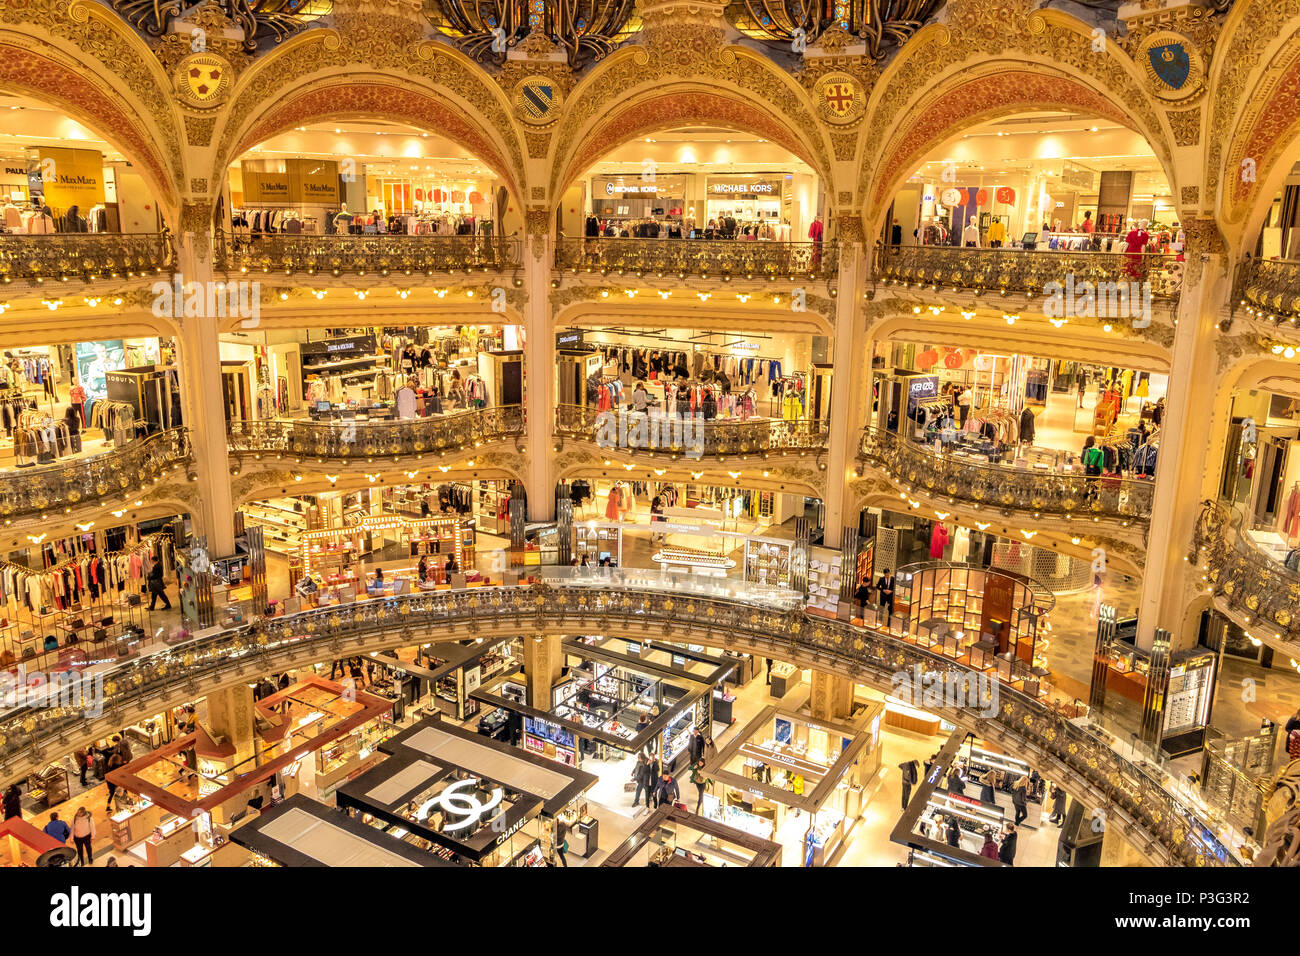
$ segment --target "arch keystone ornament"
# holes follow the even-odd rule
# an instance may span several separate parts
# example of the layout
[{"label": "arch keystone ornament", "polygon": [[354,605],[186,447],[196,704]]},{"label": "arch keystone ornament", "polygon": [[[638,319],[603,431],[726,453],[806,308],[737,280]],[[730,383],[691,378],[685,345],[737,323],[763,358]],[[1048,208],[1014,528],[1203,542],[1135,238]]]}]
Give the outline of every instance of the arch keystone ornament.
[{"label": "arch keystone ornament", "polygon": [[515,114],[522,121],[530,125],[539,126],[549,125],[558,119],[563,96],[559,84],[549,76],[541,74],[533,74],[522,79],[515,88],[513,103]]},{"label": "arch keystone ornament", "polygon": [[1201,93],[1205,77],[1204,62],[1198,50],[1185,36],[1169,31],[1157,31],[1146,38],[1139,48],[1136,59],[1145,71],[1148,87],[1154,95],[1167,101],[1181,101]]},{"label": "arch keystone ornament", "polygon": [[857,122],[864,114],[867,92],[862,82],[857,78],[845,72],[835,71],[823,75],[817,82],[815,97],[819,113],[827,122],[837,125],[847,125]]}]

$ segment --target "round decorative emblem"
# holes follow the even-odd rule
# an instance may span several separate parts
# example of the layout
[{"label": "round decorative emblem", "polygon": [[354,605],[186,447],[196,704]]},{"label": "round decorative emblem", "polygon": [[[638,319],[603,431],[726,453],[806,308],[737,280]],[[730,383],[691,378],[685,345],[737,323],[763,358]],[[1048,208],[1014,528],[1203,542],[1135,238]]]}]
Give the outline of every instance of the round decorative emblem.
[{"label": "round decorative emblem", "polygon": [[518,118],[531,125],[545,125],[554,121],[557,117],[561,100],[561,95],[558,85],[550,77],[543,75],[534,75],[525,78],[517,85],[513,99],[515,112]]},{"label": "round decorative emblem", "polygon": [[832,72],[825,75],[818,80],[815,98],[822,117],[832,124],[845,125],[857,121],[864,113],[866,93],[861,83],[847,72]]},{"label": "round decorative emblem", "polygon": [[1196,94],[1202,89],[1205,74],[1204,63],[1198,51],[1184,36],[1168,31],[1156,31],[1143,42],[1136,56],[1137,61],[1145,68],[1148,87],[1156,96],[1169,101],[1183,100]]},{"label": "round decorative emblem", "polygon": [[226,97],[229,87],[230,65],[222,58],[210,52],[192,54],[181,60],[176,69],[175,80],[178,95],[187,106],[198,108],[211,108],[219,105]]}]

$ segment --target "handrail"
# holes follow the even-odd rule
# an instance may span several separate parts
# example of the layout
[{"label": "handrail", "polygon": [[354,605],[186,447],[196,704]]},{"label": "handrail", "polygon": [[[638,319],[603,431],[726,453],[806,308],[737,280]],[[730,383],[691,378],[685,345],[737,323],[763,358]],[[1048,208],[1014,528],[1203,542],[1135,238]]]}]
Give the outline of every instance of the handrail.
[{"label": "handrail", "polygon": [[1031,250],[1000,248],[972,248],[949,246],[888,246],[882,246],[875,267],[875,280],[900,284],[975,291],[1042,293],[1046,284],[1053,281],[1064,285],[1071,276],[1077,289],[1085,282],[1126,284],[1134,282],[1149,282],[1152,299],[1176,299],[1180,290],[1182,270],[1176,256],[1150,253],[1130,255],[1126,253],[1058,250]]},{"label": "handrail", "polygon": [[1300,573],[1292,571],[1247,541],[1241,529],[1241,516],[1215,501],[1204,501],[1194,532],[1194,545],[1197,550],[1197,558],[1213,594],[1239,615],[1251,622],[1251,629],[1271,630],[1276,639],[1300,643]]},{"label": "handrail", "polygon": [[555,267],[562,270],[668,275],[689,275],[763,279],[830,278],[838,272],[839,248],[836,242],[782,242],[717,239],[573,238],[565,237],[556,242]]},{"label": "handrail", "polygon": [[462,411],[416,419],[321,422],[283,419],[231,422],[228,429],[229,449],[234,452],[289,454],[302,457],[341,459],[372,458],[378,456],[402,456],[462,450],[483,443],[499,441],[522,433],[524,426],[523,406],[508,405]]},{"label": "handrail", "polygon": [[825,420],[762,419],[743,421],[729,419],[675,418],[666,413],[600,412],[591,406],[561,405],[556,408],[556,436],[597,443],[604,447],[632,452],[638,451],[669,452],[689,458],[755,454],[761,455],[819,452],[826,450],[829,437],[829,422]]},{"label": "handrail", "polygon": [[936,454],[923,445],[875,427],[864,428],[859,444],[859,458],[881,465],[891,478],[929,494],[1009,511],[1018,510],[1071,518],[1083,515],[1129,521],[1147,521],[1151,515],[1155,483],[1148,479],[1108,478],[1044,472],[963,460],[950,454]]},{"label": "handrail", "polygon": [[1289,317],[1300,316],[1300,259],[1269,259],[1253,257],[1242,262],[1236,285],[1240,291],[1237,304],[1248,304],[1248,309],[1253,312],[1257,310],[1260,315],[1276,321]]},{"label": "handrail", "polygon": [[0,517],[10,521],[42,515],[50,509],[90,505],[101,499],[130,495],[175,467],[189,460],[190,452],[188,434],[182,426],[134,440],[122,446],[95,456],[55,464],[0,473]]},{"label": "handrail", "polygon": [[218,243],[216,268],[231,273],[305,273],[311,275],[338,275],[347,274],[392,276],[463,272],[467,273],[503,271],[520,268],[522,247],[520,239],[479,236],[450,236],[389,234],[337,235],[252,234],[245,236],[229,236]]},{"label": "handrail", "polygon": [[[742,596],[681,593],[676,576],[663,576],[657,586],[643,579],[633,586],[617,578],[555,576],[538,584],[446,590],[313,610],[206,635],[107,668],[102,679],[104,720],[121,723],[140,709],[199,695],[199,678],[212,678],[219,686],[279,667],[289,653],[301,660],[328,660],[363,642],[380,647],[416,643],[432,631],[441,639],[455,639],[454,625],[479,635],[491,629],[535,633],[583,628],[630,633],[642,629],[694,630],[702,643],[746,647],[831,669],[886,686],[899,671],[973,676],[971,669],[910,643],[857,625],[805,615],[802,608],[751,603]],[[1071,722],[1044,702],[1001,684],[996,717],[979,718],[972,712],[955,718],[986,734],[999,732],[1025,753],[1037,752],[1060,766],[1044,770],[1068,772],[1108,803],[1109,826],[1128,821],[1160,848],[1170,862],[1185,865],[1219,865],[1219,860],[1190,835],[1198,824],[1194,813],[1139,765],[1123,757],[1107,739]],[[92,721],[75,706],[19,707],[0,718],[0,760],[7,766],[24,757],[38,759],[47,745],[90,736]]]},{"label": "handrail", "polygon": [[79,277],[87,282],[98,279],[123,279],[160,273],[173,264],[173,249],[166,233],[56,233],[31,235],[15,234],[0,234],[0,284],[18,280],[61,280]]}]

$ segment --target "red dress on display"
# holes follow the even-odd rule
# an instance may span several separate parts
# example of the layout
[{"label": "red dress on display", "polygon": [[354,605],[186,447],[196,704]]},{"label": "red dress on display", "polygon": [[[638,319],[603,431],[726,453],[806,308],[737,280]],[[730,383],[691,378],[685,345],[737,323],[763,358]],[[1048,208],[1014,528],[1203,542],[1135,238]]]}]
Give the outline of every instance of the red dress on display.
[{"label": "red dress on display", "polygon": [[619,521],[621,514],[621,490],[616,486],[611,489],[608,497],[606,511],[607,520],[612,521]]},{"label": "red dress on display", "polygon": [[1150,241],[1150,236],[1146,229],[1134,228],[1125,237],[1126,251],[1126,274],[1133,278],[1142,278],[1142,272],[1141,268],[1143,251]]},{"label": "red dress on display", "polygon": [[941,524],[937,524],[933,527],[930,545],[930,557],[933,559],[942,559],[944,554],[945,549],[949,541],[949,534],[945,525]]}]

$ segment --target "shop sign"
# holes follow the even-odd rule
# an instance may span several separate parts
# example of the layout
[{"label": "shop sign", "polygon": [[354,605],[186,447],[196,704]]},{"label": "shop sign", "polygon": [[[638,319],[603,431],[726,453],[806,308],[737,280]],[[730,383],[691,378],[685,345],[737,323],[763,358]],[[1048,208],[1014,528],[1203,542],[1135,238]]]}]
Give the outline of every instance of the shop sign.
[{"label": "shop sign", "polygon": [[288,203],[292,201],[288,172],[266,172],[243,170],[244,203]]},{"label": "shop sign", "polygon": [[582,330],[567,330],[556,334],[556,347],[559,348],[571,347],[584,344],[585,338],[585,332]]},{"label": "shop sign", "polygon": [[29,161],[29,183],[44,195],[48,204],[57,209],[65,210],[76,204],[84,212],[105,200],[102,154],[96,150],[42,147],[29,152],[29,158],[36,158],[38,173],[35,178]]},{"label": "shop sign", "polygon": [[780,196],[782,189],[781,182],[759,181],[754,182],[709,182],[707,189],[710,194],[727,195],[742,197]]},{"label": "shop sign", "polygon": [[476,666],[465,671],[465,689],[468,694],[479,688],[481,682],[482,672],[480,666]]},{"label": "shop sign", "polygon": [[621,197],[630,194],[640,195],[645,194],[658,195],[658,186],[653,183],[636,183],[632,184],[616,183],[608,180],[605,185],[605,194],[614,197]]},{"label": "shop sign", "polygon": [[479,781],[474,778],[453,782],[419,808],[417,819],[427,820],[429,810],[436,805],[442,809],[444,816],[443,833],[450,833],[473,828],[501,804],[505,791],[500,787],[494,788],[490,798],[485,804],[472,792],[463,792],[468,789],[472,791]]}]

